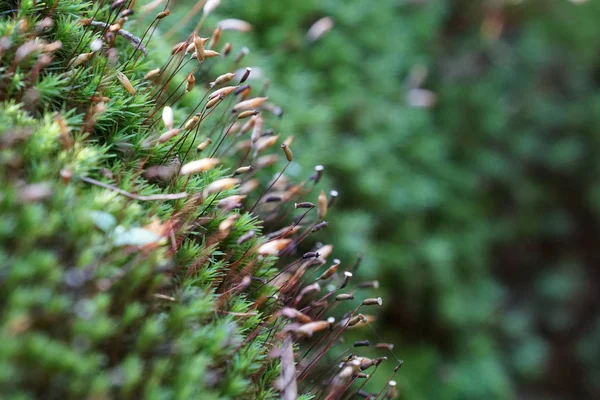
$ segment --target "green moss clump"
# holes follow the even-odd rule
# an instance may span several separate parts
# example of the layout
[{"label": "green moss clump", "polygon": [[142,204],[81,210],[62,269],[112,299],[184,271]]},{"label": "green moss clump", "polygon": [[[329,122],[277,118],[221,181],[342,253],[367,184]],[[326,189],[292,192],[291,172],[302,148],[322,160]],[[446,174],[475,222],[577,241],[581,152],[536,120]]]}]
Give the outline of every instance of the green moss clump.
[{"label": "green moss clump", "polygon": [[[335,357],[349,353],[337,345],[351,318],[359,316],[359,307],[349,309],[340,322],[310,325],[336,304],[334,297],[348,282],[350,275],[333,271],[325,277],[332,288],[322,295],[315,285],[332,247],[307,244],[306,237],[323,225],[328,197],[311,193],[318,180],[295,183],[281,172],[284,153],[272,148],[281,139],[266,127],[279,124],[275,105],[256,100],[251,117],[238,112],[250,90],[224,94],[209,106],[210,81],[219,76],[212,69],[237,69],[239,62],[223,55],[201,61],[181,51],[170,52],[157,27],[163,20],[150,16],[162,10],[135,9],[141,16],[133,19],[124,2],[50,1],[25,0],[0,11],[0,306],[0,387],[7,398],[204,398],[288,398],[298,384],[305,397],[324,391],[339,397],[357,377],[358,363],[350,375],[339,375]],[[287,338],[310,343],[304,357],[295,356],[282,344]],[[310,200],[317,205],[295,219],[293,203]],[[298,368],[294,379],[277,381],[281,371]],[[194,173],[185,173],[194,158],[207,165]],[[195,147],[213,136],[210,145],[197,155]],[[243,174],[234,172],[242,164],[254,166]],[[150,55],[143,58],[138,36]],[[177,134],[170,141],[161,136],[170,131]],[[359,317],[356,326],[367,325],[367,317]],[[352,355],[343,365],[360,362]],[[328,371],[325,375],[312,375],[313,370]],[[159,64],[162,72],[148,75]],[[294,309],[302,309],[304,314],[290,315]],[[231,84],[240,89],[239,76]],[[132,24],[135,34],[123,29]],[[199,51],[197,42],[189,51]]]}]

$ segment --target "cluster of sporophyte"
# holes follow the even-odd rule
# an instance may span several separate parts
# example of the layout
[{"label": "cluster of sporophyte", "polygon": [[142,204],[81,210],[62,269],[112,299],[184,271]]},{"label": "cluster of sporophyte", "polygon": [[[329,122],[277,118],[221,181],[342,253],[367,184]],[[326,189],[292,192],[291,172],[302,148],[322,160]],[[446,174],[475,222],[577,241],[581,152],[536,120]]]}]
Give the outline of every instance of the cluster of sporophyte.
[{"label": "cluster of sporophyte", "polygon": [[[324,170],[319,165],[307,180],[293,183],[284,173],[293,162],[292,139],[276,132],[283,109],[269,101],[265,86],[256,94],[251,70],[241,65],[247,50],[233,52],[235,45],[224,41],[229,29],[248,29],[247,22],[225,19],[203,38],[203,20],[220,2],[201,2],[203,15],[195,31],[165,55],[159,24],[169,16],[168,2],[24,0],[0,7],[0,325],[0,387],[7,398],[277,398],[340,398],[354,394],[368,399],[396,397],[394,377],[401,364],[389,344],[364,341],[343,345],[343,334],[350,329],[366,328],[365,337],[379,337],[370,325],[374,318],[365,312],[383,301],[370,295],[378,282],[354,282],[352,278],[360,262],[344,271],[339,260],[328,261],[334,246],[310,243],[311,234],[327,227],[326,217],[338,194],[316,190]],[[388,354],[395,358],[389,372],[373,393],[364,390]]]}]

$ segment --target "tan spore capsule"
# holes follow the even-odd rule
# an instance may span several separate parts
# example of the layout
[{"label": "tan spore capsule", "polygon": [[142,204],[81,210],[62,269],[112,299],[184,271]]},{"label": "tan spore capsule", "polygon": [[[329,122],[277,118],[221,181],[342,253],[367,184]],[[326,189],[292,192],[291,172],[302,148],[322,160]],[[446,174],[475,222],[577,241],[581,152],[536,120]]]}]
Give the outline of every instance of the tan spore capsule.
[{"label": "tan spore capsule", "polygon": [[171,129],[159,136],[158,141],[160,143],[164,143],[177,136],[181,131],[181,129],[177,128],[173,128]]},{"label": "tan spore capsule", "polygon": [[246,84],[242,85],[238,85],[238,87],[234,92],[235,95],[238,95],[238,101],[240,101],[245,100],[241,98],[241,96],[242,92],[248,89],[249,90],[251,90],[251,85],[249,84]]},{"label": "tan spore capsule", "polygon": [[[356,325],[359,323],[364,322],[362,323],[366,322],[366,319],[364,315],[363,314],[359,314],[353,317],[352,317],[346,322],[348,327],[351,327]],[[344,322],[343,320],[342,323]]]},{"label": "tan spore capsule", "polygon": [[286,138],[286,140],[282,143],[289,147],[293,143],[294,137],[295,136],[291,135],[290,136]]},{"label": "tan spore capsule", "polygon": [[282,238],[286,237],[290,237],[297,233],[303,227],[300,225],[290,225],[270,234],[273,237]]},{"label": "tan spore capsule", "polygon": [[184,125],[184,129],[187,130],[191,130],[195,128],[198,124],[200,119],[197,115],[195,115],[187,121],[186,122]]},{"label": "tan spore capsule", "polygon": [[240,122],[236,121],[229,127],[225,127],[223,131],[223,134],[228,136],[232,136],[239,132],[242,126],[242,125]]},{"label": "tan spore capsule", "polygon": [[336,202],[339,195],[338,191],[336,190],[331,190],[329,194],[330,194],[330,197],[328,203],[328,207],[331,208]]},{"label": "tan spore capsule", "polygon": [[[246,152],[250,150],[251,148],[251,144],[250,140],[243,140],[245,141],[240,141],[236,143],[235,147],[235,151],[239,153],[240,152]],[[259,168],[258,165],[257,168]]]},{"label": "tan spore capsule", "polygon": [[397,398],[398,395],[397,390],[397,385],[396,381],[392,380],[391,379],[388,383],[388,391],[386,395],[386,398],[390,400],[393,399]]},{"label": "tan spore capsule", "polygon": [[207,186],[203,193],[205,198],[215,193],[230,189],[239,184],[239,179],[233,178],[224,178],[213,182]]},{"label": "tan spore capsule", "polygon": [[358,368],[362,371],[370,368],[375,365],[376,365],[376,361],[373,359],[371,359],[366,357],[362,357],[358,359],[360,364],[359,363],[360,368]]},{"label": "tan spore capsule", "polygon": [[252,68],[248,67],[246,67],[242,76],[239,83],[240,84],[244,83],[249,77],[252,71]]},{"label": "tan spore capsule", "polygon": [[193,71],[189,73],[186,79],[186,85],[185,92],[187,93],[193,90],[196,80],[195,76],[194,75],[194,71]]},{"label": "tan spore capsule", "polygon": [[240,216],[239,214],[233,214],[229,216],[226,219],[220,223],[218,229],[221,232],[226,232],[230,231],[233,226]]},{"label": "tan spore capsule", "polygon": [[88,61],[89,61],[94,54],[95,53],[91,52],[89,53],[83,53],[73,58],[68,62],[67,67],[68,68],[75,68]]},{"label": "tan spore capsule", "polygon": [[260,137],[262,135],[263,131],[264,122],[262,117],[259,113],[255,118],[255,120],[252,129],[251,140],[253,143],[257,141]]},{"label": "tan spore capsule", "polygon": [[269,98],[266,97],[257,97],[255,98],[243,101],[237,104],[233,107],[232,112],[235,113],[246,110],[254,109],[257,108]]},{"label": "tan spore capsule", "polygon": [[117,24],[114,24],[109,27],[109,31],[112,32],[117,32],[121,30],[122,26],[120,23],[115,23]]},{"label": "tan spore capsule", "polygon": [[216,78],[215,81],[211,82],[210,85],[211,88],[218,85],[230,82],[236,75],[233,73],[227,73],[222,75],[221,75]]},{"label": "tan spore capsule", "polygon": [[213,50],[208,49],[206,50],[205,51],[205,58],[212,58],[222,55],[218,52]]},{"label": "tan spore capsule", "polygon": [[231,43],[229,42],[227,42],[223,47],[221,51],[221,52],[224,56],[228,56],[231,52],[233,47]]},{"label": "tan spore capsule", "polygon": [[62,48],[62,42],[58,41],[57,41],[52,42],[47,44],[43,44],[41,47],[42,52],[47,53],[52,53]]},{"label": "tan spore capsule", "polygon": [[255,164],[256,168],[258,169],[273,165],[274,164],[279,160],[279,156],[276,154],[272,154],[268,155],[262,156],[256,159]]},{"label": "tan spore capsule", "polygon": [[162,115],[162,119],[164,124],[166,128],[171,129],[173,128],[174,122],[174,117],[172,108],[168,106],[163,107]]},{"label": "tan spore capsule", "polygon": [[200,62],[203,62],[205,58],[205,52],[204,45],[205,43],[208,39],[203,38],[199,37],[197,33],[194,30],[192,44],[193,42],[197,58]]},{"label": "tan spore capsule", "polygon": [[246,99],[242,97],[247,93],[249,94],[251,91],[251,85],[249,84],[246,84],[242,85],[238,85],[238,86],[234,92],[235,95],[238,96],[238,102],[240,102]]},{"label": "tan spore capsule", "polygon": [[259,185],[259,180],[257,179],[251,179],[240,186],[239,191],[239,192],[243,194],[247,194],[253,192]]},{"label": "tan spore capsule", "polygon": [[324,171],[324,166],[320,165],[316,165],[314,169],[315,170],[315,174],[310,178],[314,180],[315,184],[319,183],[319,182],[323,175]]},{"label": "tan spore capsule", "polygon": [[243,119],[251,117],[258,114],[260,112],[256,110],[246,110],[248,111],[243,111],[238,114],[237,119]]},{"label": "tan spore capsule", "polygon": [[189,43],[186,41],[182,42],[180,42],[174,45],[171,50],[171,54],[174,55],[185,50],[188,46]]},{"label": "tan spore capsule", "polygon": [[183,165],[180,171],[180,175],[188,175],[201,172],[207,171],[213,168],[219,164],[220,160],[216,158],[203,158],[205,159],[196,160]]},{"label": "tan spore capsule", "polygon": [[247,173],[253,171],[253,167],[251,166],[244,166],[237,169],[236,170],[233,175],[235,176]]},{"label": "tan spore capsule", "polygon": [[249,48],[247,47],[243,47],[236,56],[235,61],[236,64],[239,64],[243,58],[249,54],[250,52]]},{"label": "tan spore capsule", "polygon": [[379,288],[379,283],[376,279],[372,281],[361,282],[358,284],[358,288],[371,288],[375,289]]},{"label": "tan spore capsule", "polygon": [[[19,46],[15,53],[14,58],[14,63],[17,64],[34,54],[43,49],[39,42],[34,40],[30,40]],[[74,58],[70,63],[77,59],[79,57],[83,57],[85,53]]]},{"label": "tan spore capsule", "polygon": [[306,286],[301,290],[299,295],[296,298],[296,302],[299,302],[306,294],[314,292],[318,292],[321,291],[321,287],[318,282],[314,283]]},{"label": "tan spore capsule", "polygon": [[136,94],[136,90],[126,75],[119,71],[116,71],[116,74],[119,81],[129,94],[134,95]]},{"label": "tan spore capsule", "polygon": [[207,101],[205,108],[208,109],[212,108],[222,101],[225,98],[222,96],[217,96]]},{"label": "tan spore capsule", "polygon": [[336,273],[340,264],[341,264],[340,260],[336,259],[333,261],[333,265],[328,268],[319,278],[320,280],[324,280],[328,279]]},{"label": "tan spore capsule", "polygon": [[260,115],[260,114],[253,116],[245,123],[241,127],[239,131],[240,131],[240,134],[242,134],[246,133],[251,130],[255,125],[258,117],[259,119]]},{"label": "tan spore capsule", "polygon": [[266,256],[267,255],[278,255],[280,251],[281,251],[287,247],[291,241],[291,239],[277,239],[268,242],[260,246],[258,250],[258,254]]},{"label": "tan spore capsule", "polygon": [[159,20],[164,18],[170,15],[171,13],[172,12],[168,9],[167,9],[163,11],[162,11],[157,14],[156,19]]},{"label": "tan spore capsule", "polygon": [[376,322],[376,317],[372,315],[366,315],[365,314],[364,319],[357,327],[359,327],[373,323],[375,320]]},{"label": "tan spore capsule", "polygon": [[320,254],[322,259],[325,259],[331,255],[333,251],[333,246],[329,244],[325,245],[324,245],[319,248],[318,251]]},{"label": "tan spore capsule", "polygon": [[383,349],[387,350],[392,351],[394,347],[394,344],[386,343],[377,343],[376,346],[377,349]]},{"label": "tan spore capsule", "polygon": [[344,276],[341,286],[340,284],[339,290],[344,289],[348,284],[353,276],[353,274],[352,273],[348,271],[344,271]]},{"label": "tan spore capsule", "polygon": [[315,321],[302,325],[293,331],[300,336],[311,337],[315,333],[323,330],[331,328],[331,323],[328,321]]},{"label": "tan spore capsule", "polygon": [[218,43],[219,42],[221,37],[222,29],[219,25],[213,32],[210,38],[210,40],[208,46],[209,49],[214,49],[214,48]]},{"label": "tan spore capsule", "polygon": [[240,100],[244,100],[248,98],[250,96],[251,90],[251,86],[249,85],[245,85],[241,87],[235,92],[238,96]]},{"label": "tan spore capsule", "polygon": [[[212,58],[219,56],[221,54],[215,51],[211,50],[206,49],[208,50],[205,50],[204,55],[205,59]],[[192,59],[196,59],[197,58],[197,54],[198,53],[194,52],[191,57]]]},{"label": "tan spore capsule", "polygon": [[320,220],[324,219],[327,213],[327,198],[324,192],[325,191],[321,191],[318,197],[318,216]]},{"label": "tan spore capsule", "polygon": [[323,221],[318,223],[312,227],[311,232],[317,232],[327,227],[330,224],[326,221]]},{"label": "tan spore capsule", "polygon": [[221,88],[211,93],[207,98],[211,99],[218,96],[223,96],[225,97],[233,92],[237,87],[238,86],[228,86]]},{"label": "tan spore capsule", "polygon": [[248,196],[242,195],[233,195],[220,200],[217,204],[217,206],[222,209],[228,210],[241,207],[241,202]]},{"label": "tan spore capsule", "polygon": [[106,112],[107,108],[106,104],[103,102],[99,102],[92,108],[95,115],[95,117],[97,117],[105,112]]},{"label": "tan spore capsule", "polygon": [[255,145],[255,149],[256,153],[259,153],[267,149],[275,144],[279,138],[279,134],[274,136],[270,136],[261,138],[256,141]]},{"label": "tan spore capsule", "polygon": [[285,154],[286,158],[288,162],[292,162],[293,160],[293,154],[289,146],[285,143],[284,142],[281,146]]},{"label": "tan spore capsule", "polygon": [[350,293],[341,293],[343,294],[338,294],[335,299],[337,300],[335,301],[341,301],[352,300],[354,299],[354,295]]},{"label": "tan spore capsule", "polygon": [[207,139],[200,143],[197,147],[197,151],[200,152],[201,152],[207,148],[212,142],[213,141],[209,138],[207,138]]},{"label": "tan spore capsule", "polygon": [[149,80],[159,75],[161,71],[160,68],[155,68],[157,69],[154,69],[145,74],[144,79],[145,80]]},{"label": "tan spore capsule", "polygon": [[250,231],[238,238],[237,243],[239,245],[245,243],[256,236],[256,232],[252,230]]},{"label": "tan spore capsule", "polygon": [[366,306],[376,305],[381,306],[382,304],[382,298],[380,297],[376,298],[370,298],[364,299],[361,305]]},{"label": "tan spore capsule", "polygon": [[300,321],[301,322],[306,324],[312,322],[312,319],[307,315],[303,313],[296,309],[289,307],[285,307],[281,309],[280,313],[287,318]]}]

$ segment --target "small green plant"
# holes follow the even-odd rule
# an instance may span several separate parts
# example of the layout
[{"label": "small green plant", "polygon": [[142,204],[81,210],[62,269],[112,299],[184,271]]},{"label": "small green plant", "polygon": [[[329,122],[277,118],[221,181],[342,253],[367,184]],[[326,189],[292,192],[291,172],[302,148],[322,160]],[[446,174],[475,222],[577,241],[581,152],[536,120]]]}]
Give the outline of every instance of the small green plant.
[{"label": "small green plant", "polygon": [[[396,397],[394,377],[401,365],[390,344],[380,343],[367,310],[382,305],[381,298],[369,297],[376,283],[351,280],[359,262],[344,272],[339,260],[327,263],[334,246],[310,243],[311,234],[327,227],[326,215],[336,199],[317,189],[323,169],[301,182],[294,182],[284,172],[294,161],[291,138],[276,133],[282,110],[270,101],[264,87],[257,96],[251,69],[243,67],[244,48],[236,55],[223,27],[218,25],[207,38],[201,37],[203,19],[186,41],[168,47],[158,26],[171,12],[159,2],[47,1],[25,0],[0,6],[0,329],[0,389],[7,398],[203,398],[340,398],[351,392],[365,398]],[[374,393],[363,390],[388,356],[393,356],[390,375]],[[343,345],[344,332],[361,327],[378,339]],[[202,10],[206,16],[219,2],[208,1]]]}]

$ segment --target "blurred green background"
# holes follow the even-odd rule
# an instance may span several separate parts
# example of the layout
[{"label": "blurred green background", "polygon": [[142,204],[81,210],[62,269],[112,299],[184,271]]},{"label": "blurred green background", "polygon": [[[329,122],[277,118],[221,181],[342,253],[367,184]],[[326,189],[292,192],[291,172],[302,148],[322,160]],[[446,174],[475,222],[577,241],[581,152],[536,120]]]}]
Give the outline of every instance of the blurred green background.
[{"label": "blurred green background", "polygon": [[[240,18],[254,25],[253,32],[239,36],[251,50],[243,64],[255,67],[253,86],[261,88],[260,72],[273,81],[267,95],[285,109],[280,132],[296,136],[293,146],[298,161],[288,172],[305,178],[314,164],[325,165],[328,186],[340,191],[339,203],[321,240],[336,243],[335,255],[350,265],[361,250],[366,256],[360,270],[362,279],[380,279],[385,304],[378,330],[387,341],[396,343],[395,353],[406,361],[398,379],[400,391],[406,399],[600,399],[600,246],[600,14],[600,2],[593,0],[377,0],[225,0],[207,20],[204,35],[222,18]],[[304,34],[321,17],[332,17],[335,27],[311,44]],[[183,16],[195,1],[184,0],[171,7]],[[184,40],[196,21],[178,34]]]}]

